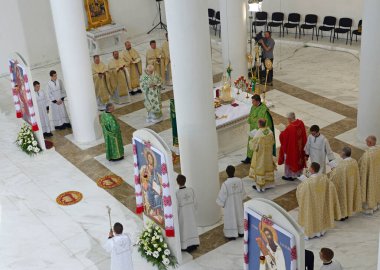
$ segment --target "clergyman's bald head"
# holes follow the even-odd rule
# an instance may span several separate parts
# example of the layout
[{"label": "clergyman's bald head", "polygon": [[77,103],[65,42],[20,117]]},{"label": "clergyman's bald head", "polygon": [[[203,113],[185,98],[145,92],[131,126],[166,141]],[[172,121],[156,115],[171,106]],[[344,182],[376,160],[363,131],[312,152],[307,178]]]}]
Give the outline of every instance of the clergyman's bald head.
[{"label": "clergyman's bald head", "polygon": [[296,119],[296,117],[294,112],[289,112],[289,114],[288,112],[286,116],[287,118],[288,119],[291,121],[297,120]]},{"label": "clergyman's bald head", "polygon": [[366,139],[366,143],[368,147],[375,146],[377,141],[377,140],[376,136],[372,135],[368,136]]}]

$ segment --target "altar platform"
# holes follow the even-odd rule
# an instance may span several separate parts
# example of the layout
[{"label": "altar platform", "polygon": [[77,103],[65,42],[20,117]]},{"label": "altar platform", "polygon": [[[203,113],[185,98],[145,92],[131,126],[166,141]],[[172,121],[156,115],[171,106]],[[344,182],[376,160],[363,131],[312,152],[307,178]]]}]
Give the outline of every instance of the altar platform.
[{"label": "altar platform", "polygon": [[[249,130],[247,122],[251,107],[251,95],[241,91],[239,95],[237,88],[233,88],[232,95],[235,100],[233,103],[238,105],[234,106],[230,104],[223,104],[219,107],[215,109],[216,118],[216,126],[218,138],[218,146],[219,150],[218,155],[222,156],[240,149],[247,145],[248,137],[248,132]],[[214,87],[214,98],[216,91],[220,87]]]}]

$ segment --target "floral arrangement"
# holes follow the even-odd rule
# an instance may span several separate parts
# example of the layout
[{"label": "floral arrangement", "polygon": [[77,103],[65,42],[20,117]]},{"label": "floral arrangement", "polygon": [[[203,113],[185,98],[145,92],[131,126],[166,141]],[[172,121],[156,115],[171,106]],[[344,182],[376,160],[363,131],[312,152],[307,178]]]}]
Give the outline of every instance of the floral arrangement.
[{"label": "floral arrangement", "polygon": [[17,141],[16,142],[19,147],[26,153],[29,155],[34,155],[38,153],[42,150],[38,144],[38,143],[29,125],[28,125],[24,123],[18,135]]},{"label": "floral arrangement", "polygon": [[143,230],[139,238],[138,243],[138,251],[147,261],[151,263],[155,266],[160,270],[165,270],[169,267],[176,267],[177,263],[176,258],[172,255],[170,250],[162,235],[162,229],[153,223],[149,223],[147,227]]}]

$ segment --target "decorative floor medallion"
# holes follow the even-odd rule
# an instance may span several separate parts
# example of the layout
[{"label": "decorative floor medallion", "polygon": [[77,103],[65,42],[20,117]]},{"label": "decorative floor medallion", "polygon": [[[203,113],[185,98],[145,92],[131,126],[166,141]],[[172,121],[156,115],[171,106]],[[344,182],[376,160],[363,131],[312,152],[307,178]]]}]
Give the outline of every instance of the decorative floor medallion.
[{"label": "decorative floor medallion", "polygon": [[107,175],[107,176],[100,178],[97,181],[97,185],[102,188],[107,189],[111,189],[121,185],[123,181],[124,180],[120,177],[116,175]]},{"label": "decorative floor medallion", "polygon": [[82,193],[81,193],[77,191],[69,191],[62,193],[56,198],[56,202],[60,205],[65,205],[63,206],[75,204],[79,202],[83,197]]}]

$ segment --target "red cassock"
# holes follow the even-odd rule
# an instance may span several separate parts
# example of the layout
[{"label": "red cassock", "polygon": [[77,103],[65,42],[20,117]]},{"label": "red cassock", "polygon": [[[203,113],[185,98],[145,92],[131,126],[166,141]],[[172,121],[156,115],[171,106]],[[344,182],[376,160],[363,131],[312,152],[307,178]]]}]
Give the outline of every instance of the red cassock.
[{"label": "red cassock", "polygon": [[[304,148],[307,141],[306,131],[304,123],[298,119],[288,125],[286,129],[281,133],[279,137],[281,145],[279,155],[278,164],[280,165],[284,164],[284,160],[289,169],[293,172],[297,172],[306,167],[305,155]],[[285,154],[286,156],[286,162],[285,159]]]}]

